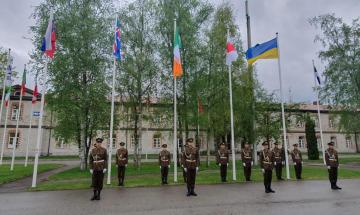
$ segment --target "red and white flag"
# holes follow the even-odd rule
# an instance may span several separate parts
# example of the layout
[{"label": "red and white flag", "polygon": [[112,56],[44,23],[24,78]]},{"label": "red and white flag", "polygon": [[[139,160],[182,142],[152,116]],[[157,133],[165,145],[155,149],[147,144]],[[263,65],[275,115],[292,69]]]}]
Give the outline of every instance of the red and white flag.
[{"label": "red and white flag", "polygon": [[37,84],[35,84],[35,85],[32,98],[32,104],[35,104],[37,100],[38,94],[39,96]]},{"label": "red and white flag", "polygon": [[227,38],[226,51],[226,65],[231,65],[232,62],[236,60],[237,60],[238,56],[238,54],[231,40],[230,41],[230,37]]}]

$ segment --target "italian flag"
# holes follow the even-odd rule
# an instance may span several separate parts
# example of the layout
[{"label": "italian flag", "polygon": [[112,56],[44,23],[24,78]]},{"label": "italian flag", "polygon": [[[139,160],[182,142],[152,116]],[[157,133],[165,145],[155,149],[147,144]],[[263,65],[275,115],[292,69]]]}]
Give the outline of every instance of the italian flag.
[{"label": "italian flag", "polygon": [[173,53],[174,57],[173,62],[173,72],[174,78],[182,76],[183,71],[182,69],[180,53],[181,42],[179,33],[177,29],[176,30],[174,38],[174,49]]},{"label": "italian flag", "polygon": [[23,96],[25,94],[26,88],[26,70],[25,68],[23,74],[22,78],[21,93]]}]

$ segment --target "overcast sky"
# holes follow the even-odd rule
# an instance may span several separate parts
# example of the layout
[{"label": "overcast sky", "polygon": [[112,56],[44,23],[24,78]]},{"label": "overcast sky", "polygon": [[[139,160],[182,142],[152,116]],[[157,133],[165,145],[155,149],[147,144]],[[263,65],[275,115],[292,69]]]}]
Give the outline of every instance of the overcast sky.
[{"label": "overcast sky", "polygon": [[[308,24],[308,19],[315,16],[327,13],[334,13],[349,23],[354,19],[360,16],[360,0],[249,0],[249,7],[251,19],[252,37],[252,44],[260,43],[271,39],[275,37],[275,33],[279,31],[279,40],[281,55],[281,63],[283,78],[285,99],[289,101],[290,95],[289,90],[290,88],[293,101],[300,102],[310,102],[314,100],[314,95],[312,90],[313,80],[312,59],[314,59],[319,71],[322,71],[323,66],[317,58],[317,54],[321,47],[314,43],[314,38],[318,31]],[[29,27],[33,22],[30,17],[34,5],[38,5],[41,0],[0,0],[0,46],[6,48],[11,48],[14,59],[14,63],[18,71],[23,71],[23,65],[29,61],[29,53],[34,47],[27,38],[30,37],[29,31]],[[269,91],[274,91],[278,92],[279,86],[277,60],[265,60],[257,63],[258,76],[265,88]],[[214,2],[228,2],[233,7],[235,14],[237,23],[240,27],[245,48],[247,47],[246,34],[245,5],[245,0],[211,0]],[[32,77],[28,77],[28,83],[32,88]]]}]

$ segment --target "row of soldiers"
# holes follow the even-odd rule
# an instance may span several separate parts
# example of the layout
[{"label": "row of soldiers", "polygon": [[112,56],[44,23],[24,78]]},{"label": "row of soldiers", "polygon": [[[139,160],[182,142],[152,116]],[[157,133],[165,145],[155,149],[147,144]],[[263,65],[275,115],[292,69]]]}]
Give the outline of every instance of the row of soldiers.
[{"label": "row of soldiers", "polygon": [[[282,169],[285,164],[285,152],[283,148],[280,148],[278,143],[274,143],[274,149],[269,149],[269,143],[265,141],[262,145],[263,147],[259,155],[260,166],[263,174],[265,190],[266,193],[274,193],[271,187],[272,175],[273,170],[275,167],[276,176],[278,180],[282,180]],[[93,148],[90,153],[90,172],[92,175],[92,185],[94,194],[90,200],[100,200],[100,194],[103,187],[103,179],[107,169],[107,150],[101,146],[103,138],[97,138]],[[195,146],[193,138],[188,138],[186,142],[184,151],[181,155],[181,165],[183,169],[183,176],[187,186],[187,196],[198,196],[195,192],[195,185],[196,175],[199,169],[200,160],[198,148]],[[337,184],[337,171],[339,164],[337,151],[333,148],[334,143],[330,142],[326,151],[325,157],[332,189],[341,189]],[[121,142],[120,147],[116,153],[116,164],[118,172],[118,186],[124,186],[125,169],[128,163],[128,150],[124,147],[125,143]],[[229,151],[224,143],[221,143],[216,155],[216,163],[220,169],[221,182],[226,182],[227,176],[227,170],[229,162]],[[171,162],[171,154],[167,149],[167,145],[163,144],[158,159],[161,175],[161,184],[167,184],[168,174]],[[241,159],[244,171],[245,181],[251,181],[251,172],[253,165],[253,151],[247,142],[241,152]],[[297,144],[294,144],[294,149],[290,152],[295,170],[297,180],[301,180],[302,166],[303,164],[301,151],[298,148]]]}]

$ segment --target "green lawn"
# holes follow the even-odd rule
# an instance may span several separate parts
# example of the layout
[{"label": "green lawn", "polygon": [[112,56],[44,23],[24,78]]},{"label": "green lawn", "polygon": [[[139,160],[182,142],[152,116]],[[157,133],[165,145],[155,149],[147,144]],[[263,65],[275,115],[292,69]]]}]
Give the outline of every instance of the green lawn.
[{"label": "green lawn", "polygon": [[[58,174],[51,176],[49,181],[40,183],[35,190],[52,190],[75,189],[86,189],[90,188],[91,178],[89,171],[80,172],[79,168],[74,168]],[[126,171],[125,182],[126,187],[160,186],[160,173],[159,166],[155,163],[144,163],[139,170],[134,168],[132,165],[129,165]],[[204,162],[200,167],[196,182],[198,184],[212,184],[221,183],[218,168],[213,161],[210,167],[206,168]],[[327,169],[323,167],[303,167],[303,178],[306,180],[319,180],[328,178]],[[360,178],[360,171],[345,169],[339,169],[339,174],[340,178],[345,178],[349,179],[356,178]],[[252,173],[252,180],[258,182],[263,180],[261,172],[259,168],[255,167]],[[244,182],[243,170],[237,162],[238,169],[237,174],[237,182]],[[116,187],[117,183],[116,172],[115,166],[112,169],[112,184],[104,187]],[[173,181],[173,167],[172,165],[169,174],[169,185],[176,185]],[[183,184],[182,173],[181,168],[178,168],[178,184]],[[228,167],[228,183],[232,183],[232,175],[231,166]],[[291,165],[291,176],[294,177],[294,170]],[[285,178],[285,168],[283,171],[283,175]],[[104,179],[104,185],[106,182],[106,175]],[[275,172],[274,174],[274,181],[275,179]]]},{"label": "green lawn", "polygon": [[[21,164],[15,164],[14,169],[13,171],[10,171],[10,165],[6,164],[7,165],[1,165],[0,168],[0,185],[6,183],[7,183],[26,177],[31,176],[33,171],[33,165],[28,165],[27,167],[23,167],[25,166]],[[38,169],[39,173],[58,168],[62,166],[61,164],[39,164]]]}]

